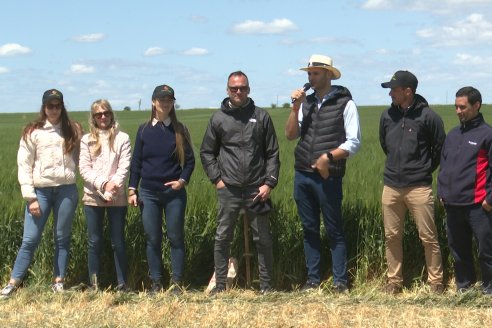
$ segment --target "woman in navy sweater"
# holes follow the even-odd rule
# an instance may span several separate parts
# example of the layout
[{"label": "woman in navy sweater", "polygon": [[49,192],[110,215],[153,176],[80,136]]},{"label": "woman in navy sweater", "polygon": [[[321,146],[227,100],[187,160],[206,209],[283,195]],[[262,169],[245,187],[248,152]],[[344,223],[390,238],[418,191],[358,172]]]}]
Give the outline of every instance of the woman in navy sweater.
[{"label": "woman in navy sweater", "polygon": [[146,251],[152,285],[150,291],[154,293],[163,291],[162,278],[162,243],[163,235],[162,228],[164,211],[167,234],[171,248],[171,273],[170,291],[174,294],[180,294],[184,271],[185,254],[184,235],[184,218],[187,199],[187,195],[184,187],[189,181],[195,165],[194,155],[189,134],[185,126],[177,120],[175,106],[174,90],[165,84],[155,87],[152,97],[152,112],[150,120],[139,127],[136,138],[130,169],[128,200],[129,205],[138,206],[140,203],[143,224],[146,237]]}]

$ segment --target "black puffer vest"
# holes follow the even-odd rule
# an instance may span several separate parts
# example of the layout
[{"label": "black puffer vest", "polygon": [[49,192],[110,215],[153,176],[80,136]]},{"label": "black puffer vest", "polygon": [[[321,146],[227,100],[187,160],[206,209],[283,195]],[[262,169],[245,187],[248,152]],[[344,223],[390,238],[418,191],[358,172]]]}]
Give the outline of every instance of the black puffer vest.
[{"label": "black puffer vest", "polygon": [[[325,153],[336,148],[346,140],[343,115],[347,102],[352,99],[350,92],[347,88],[340,86],[331,86],[335,91],[333,95],[323,102],[319,110],[317,108],[317,101],[314,94],[308,95],[302,106],[303,114],[303,119],[300,129],[300,138],[295,150],[295,168],[296,170],[313,172],[311,165],[315,163],[318,158]],[[329,171],[330,176],[344,176],[345,172],[346,159],[330,162]]]}]

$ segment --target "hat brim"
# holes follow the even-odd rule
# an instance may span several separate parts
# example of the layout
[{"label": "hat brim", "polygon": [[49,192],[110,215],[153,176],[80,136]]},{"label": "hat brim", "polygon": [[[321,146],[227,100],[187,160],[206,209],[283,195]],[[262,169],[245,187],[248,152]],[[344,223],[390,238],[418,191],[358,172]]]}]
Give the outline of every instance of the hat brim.
[{"label": "hat brim", "polygon": [[154,94],[152,98],[153,99],[163,98],[166,97],[170,97],[175,100],[177,99],[170,93],[165,92],[161,92],[161,93]]},{"label": "hat brim", "polygon": [[311,69],[320,68],[325,69],[332,72],[333,74],[332,80],[336,80],[340,78],[341,76],[341,72],[337,69],[331,66],[313,66],[309,67],[300,68],[300,70],[307,71],[308,71]]},{"label": "hat brim", "polygon": [[391,81],[389,82],[380,83],[382,84],[380,85],[384,88],[390,88],[398,86],[394,84],[396,83],[392,83]]}]

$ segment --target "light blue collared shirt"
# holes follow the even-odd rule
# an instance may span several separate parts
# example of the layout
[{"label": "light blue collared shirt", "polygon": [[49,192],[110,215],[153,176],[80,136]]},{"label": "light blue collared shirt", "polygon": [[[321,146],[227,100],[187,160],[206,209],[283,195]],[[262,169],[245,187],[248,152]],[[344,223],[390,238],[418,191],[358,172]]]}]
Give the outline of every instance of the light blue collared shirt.
[{"label": "light blue collared shirt", "polygon": [[[344,127],[346,135],[346,141],[341,144],[338,148],[347,151],[350,156],[356,153],[360,149],[361,137],[361,132],[358,113],[356,105],[353,100],[349,100],[347,103],[343,113],[344,121]],[[316,94],[315,96],[317,100],[317,106],[319,110],[323,102],[331,97],[335,91],[334,89],[328,93],[321,100]],[[302,103],[298,115],[299,126],[301,125],[303,118]]]}]

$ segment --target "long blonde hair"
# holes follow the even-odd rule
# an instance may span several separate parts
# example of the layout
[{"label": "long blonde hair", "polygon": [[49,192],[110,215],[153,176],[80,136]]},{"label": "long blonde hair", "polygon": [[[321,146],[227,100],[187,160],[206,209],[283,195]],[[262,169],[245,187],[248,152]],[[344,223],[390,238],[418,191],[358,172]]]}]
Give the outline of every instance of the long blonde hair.
[{"label": "long blonde hair", "polygon": [[101,143],[99,133],[102,130],[97,127],[96,119],[94,115],[99,107],[111,113],[111,120],[110,125],[108,129],[109,135],[109,142],[110,150],[114,151],[114,142],[118,127],[118,125],[115,119],[113,110],[108,100],[104,99],[100,99],[92,102],[89,120],[90,133],[89,140],[91,143],[90,147],[90,151],[92,156],[97,156],[100,154],[102,146]]}]

